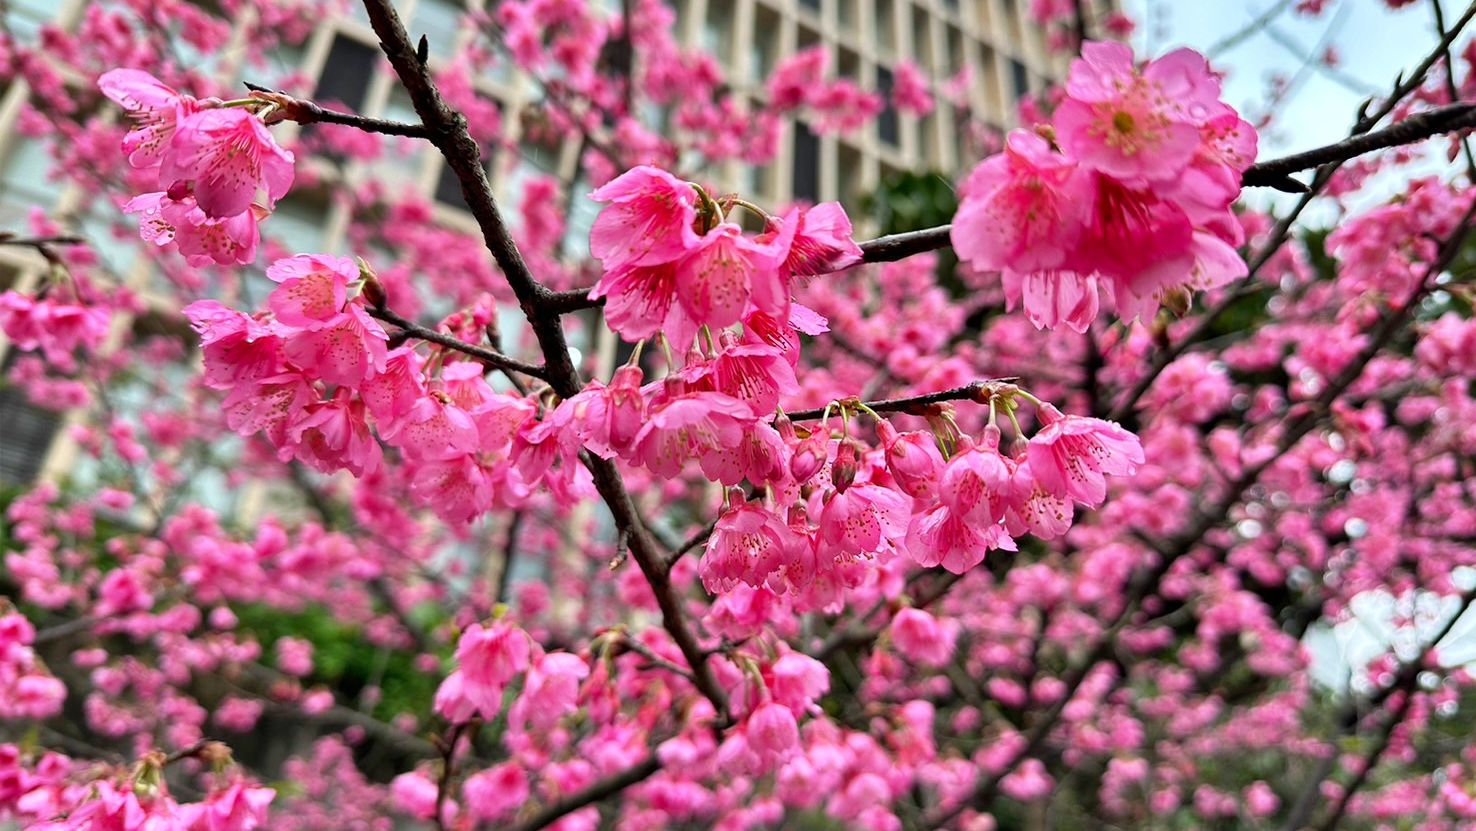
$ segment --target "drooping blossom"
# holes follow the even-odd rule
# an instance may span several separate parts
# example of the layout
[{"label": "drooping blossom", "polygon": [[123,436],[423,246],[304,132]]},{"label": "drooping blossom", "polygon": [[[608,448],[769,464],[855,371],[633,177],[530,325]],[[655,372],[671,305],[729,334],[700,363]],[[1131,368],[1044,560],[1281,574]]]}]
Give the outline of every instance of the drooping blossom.
[{"label": "drooping blossom", "polygon": [[703,585],[712,593],[724,593],[741,582],[756,588],[764,585],[771,575],[782,567],[801,543],[782,519],[760,503],[744,501],[743,493],[739,489],[728,497],[737,504],[719,518],[705,548],[699,567]]},{"label": "drooping blossom", "polygon": [[454,691],[447,689],[452,683],[449,677],[438,694],[438,700],[444,692],[448,711],[458,713],[465,713],[455,702],[463,700],[486,719],[494,718],[501,710],[503,691],[515,676],[528,668],[531,649],[527,632],[504,621],[487,626],[477,623],[468,627],[459,640],[455,655],[458,667],[451,675],[456,678]]},{"label": "drooping blossom", "polygon": [[1029,441],[1027,452],[1030,468],[1036,482],[1048,493],[1075,500],[1089,506],[1099,506],[1106,498],[1106,476],[1131,476],[1145,460],[1139,439],[1115,423],[1093,418],[1063,414],[1047,403],[1039,409],[1043,427]]},{"label": "drooping blossom", "polygon": [[1255,131],[1220,99],[1220,85],[1201,56],[1182,49],[1137,70],[1127,46],[1117,43],[1087,43],[1072,68],[1064,100],[1054,113],[1055,146],[1036,133],[1016,129],[1009,136],[1003,153],[984,160],[965,180],[950,237],[961,258],[975,270],[1000,272],[1009,304],[1022,304],[1029,319],[1040,328],[1064,325],[1084,332],[1105,302],[1125,319],[1147,316],[1170,291],[1213,289],[1247,273],[1236,249],[1244,236],[1229,205],[1240,193],[1240,176],[1255,156]]}]

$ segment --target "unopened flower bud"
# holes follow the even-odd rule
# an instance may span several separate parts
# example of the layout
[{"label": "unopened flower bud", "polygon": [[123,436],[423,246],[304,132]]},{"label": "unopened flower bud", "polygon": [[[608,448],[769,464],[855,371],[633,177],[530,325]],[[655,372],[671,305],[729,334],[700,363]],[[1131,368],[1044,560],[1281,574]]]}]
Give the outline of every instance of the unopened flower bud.
[{"label": "unopened flower bud", "polygon": [[827,456],[827,446],[828,438],[825,433],[818,431],[801,441],[794,451],[790,464],[790,472],[797,483],[802,484],[807,482],[817,473]]},{"label": "unopened flower bud", "polygon": [[837,457],[832,466],[831,475],[832,482],[837,492],[843,492],[851,486],[857,474],[859,464],[856,446],[853,441],[847,440],[841,443],[838,449]]},{"label": "unopened flower bud", "polygon": [[373,270],[364,259],[359,258],[358,263],[360,276],[362,280],[362,293],[365,299],[371,307],[377,310],[383,310],[387,305],[387,294],[382,284]]}]

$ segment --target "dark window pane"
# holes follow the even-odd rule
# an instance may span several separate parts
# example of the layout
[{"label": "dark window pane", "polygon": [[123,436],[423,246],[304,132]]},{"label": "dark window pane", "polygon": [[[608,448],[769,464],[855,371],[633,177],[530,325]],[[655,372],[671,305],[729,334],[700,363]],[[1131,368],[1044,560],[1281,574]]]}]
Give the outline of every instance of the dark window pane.
[{"label": "dark window pane", "polygon": [[800,5],[817,13],[821,10],[821,0],[801,0]]},{"label": "dark window pane", "polygon": [[898,146],[900,141],[899,120],[893,99],[894,77],[890,69],[883,67],[877,67],[877,88],[884,101],[884,109],[877,119],[879,138],[884,142],[893,146]]},{"label": "dark window pane", "polygon": [[372,48],[355,40],[342,36],[336,36],[333,42],[314,96],[319,102],[336,102],[356,113],[363,106],[379,54]]},{"label": "dark window pane", "polygon": [[[0,380],[0,482],[30,484],[38,474],[53,440],[62,423],[62,414],[34,406],[28,402],[24,391]],[[0,371],[0,379],[8,375],[11,363],[21,353],[12,347]]]},{"label": "dark window pane", "polygon": [[[449,206],[469,211],[469,207],[462,196],[460,181],[449,165],[443,163],[441,169],[434,194],[435,200]],[[493,176],[495,155],[483,147],[482,167],[490,182]]]},{"label": "dark window pane", "polygon": [[1011,73],[1014,95],[1017,100],[1029,94],[1030,88],[1028,73],[1026,66],[1018,60],[1010,59]]},{"label": "dark window pane", "polygon": [[820,200],[819,183],[820,144],[818,138],[804,122],[796,122],[795,127],[792,189],[794,200],[815,203]]}]

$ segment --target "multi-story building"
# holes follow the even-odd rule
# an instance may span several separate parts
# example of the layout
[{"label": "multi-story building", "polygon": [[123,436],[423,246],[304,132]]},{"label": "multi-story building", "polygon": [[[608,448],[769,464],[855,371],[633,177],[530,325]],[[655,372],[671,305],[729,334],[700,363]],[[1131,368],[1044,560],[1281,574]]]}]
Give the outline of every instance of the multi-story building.
[{"label": "multi-story building", "polygon": [[[837,199],[852,205],[891,171],[929,168],[953,174],[972,162],[963,151],[961,110],[940,94],[936,110],[922,118],[896,113],[889,101],[895,67],[904,60],[917,64],[939,89],[966,67],[972,76],[967,111],[1000,129],[1012,122],[1016,101],[1059,74],[1060,60],[1047,54],[1040,30],[1027,19],[1023,0],[670,0],[677,13],[680,40],[718,55],[735,87],[753,95],[762,95],[762,81],[779,61],[799,50],[822,44],[831,52],[831,71],[885,95],[888,107],[874,123],[852,135],[818,135],[799,119],[786,123],[779,155],[770,165],[746,168],[734,162],[709,173],[764,204]],[[430,145],[407,142],[409,149],[369,163],[330,164],[311,159],[319,186],[296,189],[281,203],[264,230],[293,250],[344,252],[348,207],[331,197],[333,189],[373,180],[426,195],[436,203],[437,221],[472,228],[455,179]],[[15,127],[30,90],[22,80],[0,93],[0,230],[23,231],[32,205],[69,221],[97,247],[110,270],[147,295],[153,274],[147,258],[138,256],[136,242],[112,235],[118,215],[95,207],[84,213],[79,192],[49,182],[47,140],[23,136]],[[326,17],[300,45],[274,48],[265,58],[271,74],[297,73],[315,84],[314,97],[372,116],[414,121],[413,108],[382,58],[361,7],[345,15]],[[489,166],[500,198],[514,205],[522,181],[537,172],[555,174],[580,189],[576,141],[551,144],[517,134],[522,109],[540,106],[538,85],[505,67],[476,79],[479,91],[499,104],[518,157]],[[0,387],[0,482],[23,483],[35,478],[77,473],[79,456],[65,437],[69,416],[30,405],[17,390]],[[465,12],[495,4],[496,0],[398,0],[410,31],[428,36],[433,56],[452,54],[475,34],[464,26]],[[3,5],[7,28],[20,39],[34,38],[42,25],[75,26],[89,0],[11,0]],[[179,43],[179,53],[233,88],[261,70],[245,58],[254,46],[238,36],[219,54],[200,55]],[[44,262],[28,250],[0,246],[0,289],[33,287]],[[596,206],[576,198],[567,243],[580,250]],[[0,366],[12,359],[0,334]],[[621,0],[590,0],[616,12]],[[275,128],[288,136],[295,125]]]}]

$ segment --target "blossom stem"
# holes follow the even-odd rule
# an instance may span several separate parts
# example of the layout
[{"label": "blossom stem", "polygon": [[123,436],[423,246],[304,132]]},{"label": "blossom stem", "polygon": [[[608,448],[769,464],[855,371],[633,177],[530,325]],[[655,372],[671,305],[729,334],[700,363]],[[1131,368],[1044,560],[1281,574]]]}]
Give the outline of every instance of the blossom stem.
[{"label": "blossom stem", "polygon": [[731,196],[724,200],[732,206],[742,207],[762,219],[766,228],[773,220],[772,216],[766,211],[750,201],[735,196]]}]

